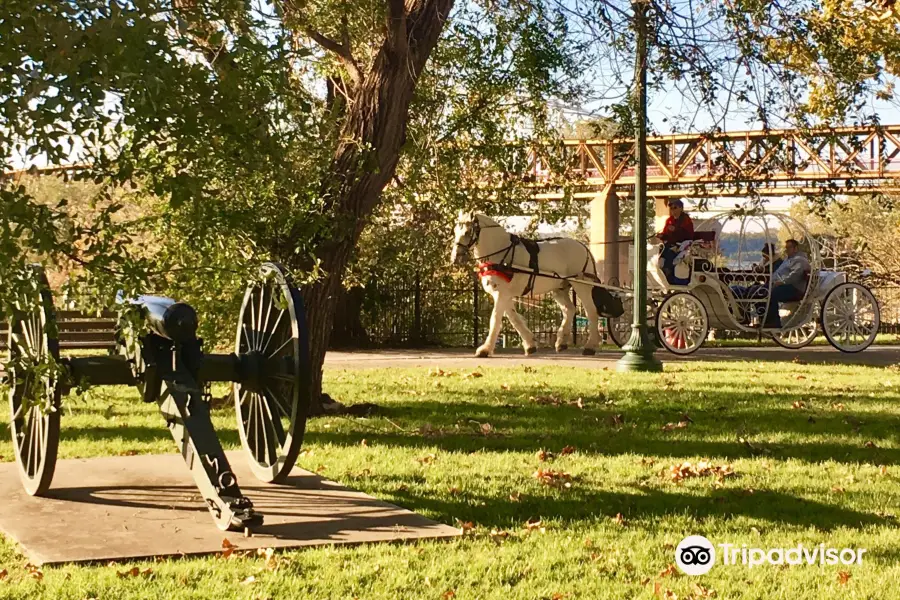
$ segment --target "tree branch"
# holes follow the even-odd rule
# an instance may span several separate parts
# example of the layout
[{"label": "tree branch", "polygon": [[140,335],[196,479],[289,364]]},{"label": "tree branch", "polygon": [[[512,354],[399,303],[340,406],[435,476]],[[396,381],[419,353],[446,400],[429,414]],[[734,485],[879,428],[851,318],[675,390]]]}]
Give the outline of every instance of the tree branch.
[{"label": "tree branch", "polygon": [[340,43],[325,35],[310,25],[306,19],[301,15],[298,8],[294,5],[293,0],[282,0],[282,7],[287,21],[293,21],[304,34],[324,49],[336,55],[347,70],[349,76],[355,85],[362,83],[363,75],[351,51],[349,43],[349,35],[346,31],[346,21],[343,25],[345,32],[341,34],[345,43]]},{"label": "tree branch", "polygon": [[407,15],[404,0],[386,0],[388,9],[387,18],[387,38],[394,51],[399,55],[405,55],[408,48]]}]

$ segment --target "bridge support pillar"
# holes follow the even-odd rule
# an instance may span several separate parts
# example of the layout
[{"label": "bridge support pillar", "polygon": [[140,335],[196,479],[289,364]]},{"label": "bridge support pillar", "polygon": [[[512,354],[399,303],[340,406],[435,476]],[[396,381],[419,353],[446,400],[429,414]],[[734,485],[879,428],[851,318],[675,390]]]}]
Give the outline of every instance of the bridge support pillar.
[{"label": "bridge support pillar", "polygon": [[614,184],[610,182],[591,202],[591,215],[590,248],[594,259],[597,264],[599,277],[604,282],[614,278],[619,281],[619,203]]},{"label": "bridge support pillar", "polygon": [[655,208],[654,231],[650,234],[662,232],[665,225],[665,223],[669,216],[668,203],[670,199],[669,197],[655,197],[654,202]]}]

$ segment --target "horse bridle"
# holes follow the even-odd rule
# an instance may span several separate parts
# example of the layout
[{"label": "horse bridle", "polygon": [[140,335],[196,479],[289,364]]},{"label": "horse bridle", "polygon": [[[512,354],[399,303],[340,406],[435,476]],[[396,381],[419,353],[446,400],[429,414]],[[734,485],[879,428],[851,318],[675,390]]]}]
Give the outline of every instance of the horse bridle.
[{"label": "horse bridle", "polygon": [[[470,239],[465,243],[459,241],[455,242],[456,246],[465,248],[468,251],[477,244],[480,237],[481,229],[496,228],[502,227],[498,224],[493,224],[485,226],[482,226],[478,216],[473,216],[472,225],[472,232],[466,234]],[[480,257],[475,257],[477,261]]]}]

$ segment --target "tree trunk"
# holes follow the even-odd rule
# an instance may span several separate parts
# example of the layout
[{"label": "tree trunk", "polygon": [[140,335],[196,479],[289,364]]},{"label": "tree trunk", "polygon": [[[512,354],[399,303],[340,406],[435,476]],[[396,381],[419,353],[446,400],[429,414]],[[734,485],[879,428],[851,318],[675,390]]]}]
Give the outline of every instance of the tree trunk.
[{"label": "tree trunk", "polygon": [[370,340],[361,320],[362,307],[365,297],[365,288],[357,287],[349,290],[345,289],[339,291],[336,302],[334,325],[331,338],[330,348],[363,348],[369,345]]},{"label": "tree trunk", "polygon": [[322,192],[333,227],[317,246],[316,255],[325,274],[319,281],[303,290],[309,329],[311,366],[313,375],[311,415],[321,413],[322,368],[332,329],[336,305],[345,269],[367,220],[380,199],[381,192],[393,177],[406,134],[409,107],[418,78],[438,40],[453,4],[453,0],[407,0],[408,10],[402,1],[391,0],[386,39],[371,68],[354,92],[352,101],[348,103],[337,148],[329,172],[328,180],[323,182]]}]

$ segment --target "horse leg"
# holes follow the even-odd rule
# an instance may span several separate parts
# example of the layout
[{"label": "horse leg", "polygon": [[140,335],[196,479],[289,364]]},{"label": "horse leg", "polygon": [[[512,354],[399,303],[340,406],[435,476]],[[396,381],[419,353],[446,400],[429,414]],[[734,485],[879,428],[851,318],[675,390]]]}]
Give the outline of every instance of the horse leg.
[{"label": "horse leg", "polygon": [[476,350],[476,357],[488,357],[493,353],[502,328],[502,318],[511,299],[506,294],[502,294],[496,282],[490,282],[486,279],[494,279],[491,277],[485,279],[484,287],[492,297],[494,301],[494,305],[490,320],[490,327],[488,336],[484,343]]},{"label": "horse leg", "polygon": [[583,355],[594,355],[600,343],[599,320],[599,314],[591,293],[592,287],[588,285],[580,284],[571,284],[577,296],[580,300],[589,321],[588,328],[589,335],[583,349]]},{"label": "horse leg", "polygon": [[528,328],[524,318],[515,310],[515,304],[512,300],[506,310],[506,315],[519,335],[522,341],[524,350],[526,355],[530,355],[536,352],[536,346],[532,332]]},{"label": "horse leg", "polygon": [[558,289],[551,291],[555,300],[559,305],[563,313],[563,320],[558,330],[557,338],[555,347],[557,352],[561,352],[566,350],[572,337],[572,323],[575,316],[576,306],[572,301],[568,293],[568,287]]}]

